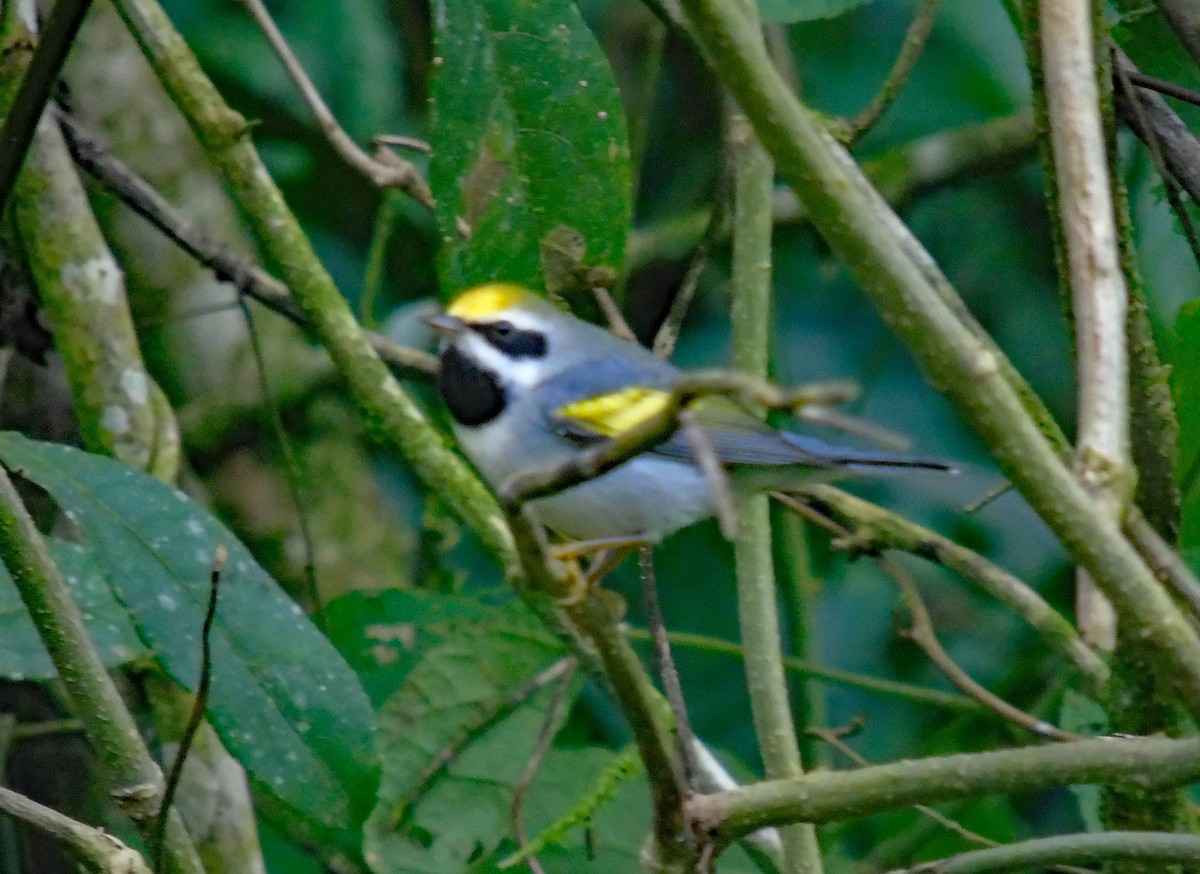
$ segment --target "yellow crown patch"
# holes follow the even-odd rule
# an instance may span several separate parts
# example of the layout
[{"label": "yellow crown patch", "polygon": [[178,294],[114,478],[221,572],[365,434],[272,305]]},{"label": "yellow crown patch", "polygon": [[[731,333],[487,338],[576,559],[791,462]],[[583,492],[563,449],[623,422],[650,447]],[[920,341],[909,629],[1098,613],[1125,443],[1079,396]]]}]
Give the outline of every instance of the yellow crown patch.
[{"label": "yellow crown patch", "polygon": [[446,312],[450,315],[467,320],[483,318],[509,308],[517,304],[531,293],[515,283],[496,282],[476,286],[465,291],[456,296],[447,307]]}]

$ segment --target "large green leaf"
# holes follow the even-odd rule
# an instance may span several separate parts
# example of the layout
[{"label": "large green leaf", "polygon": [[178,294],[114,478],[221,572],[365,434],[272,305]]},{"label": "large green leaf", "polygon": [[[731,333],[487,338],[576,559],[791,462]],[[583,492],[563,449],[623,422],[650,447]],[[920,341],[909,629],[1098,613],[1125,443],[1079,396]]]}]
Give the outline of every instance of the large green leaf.
[{"label": "large green leaf", "polygon": [[514,786],[523,774],[547,714],[552,692],[545,687],[528,696],[530,680],[565,654],[562,647],[519,602],[496,610],[485,622],[466,629],[429,651],[379,713],[379,746],[382,774],[378,805],[367,824],[365,849],[368,862],[378,874],[452,874],[465,869],[469,859],[491,852],[509,832],[508,813]]},{"label": "large green leaf", "polygon": [[1170,378],[1179,424],[1179,463],[1182,510],[1180,539],[1183,547],[1200,548],[1200,448],[1200,300],[1185,305],[1177,317],[1170,358],[1172,368]]},{"label": "large green leaf", "polygon": [[80,530],[143,640],[169,675],[186,688],[194,689],[200,671],[200,629],[209,591],[210,565],[218,543],[229,549],[228,563],[221,578],[220,603],[212,634],[213,668],[208,718],[258,787],[315,824],[331,828],[351,828],[366,811],[375,782],[371,708],[355,676],[336,651],[253,558],[233,534],[186,495],[116,461],[65,446],[35,442],[10,432],[0,434],[0,456],[6,465],[46,490]]},{"label": "large green leaf", "polygon": [[[81,545],[51,539],[48,544],[53,558],[84,619],[90,636],[105,665],[111,668],[126,664],[147,654],[123,607],[115,598],[91,550]],[[0,677],[11,680],[47,680],[58,674],[5,567],[0,563]]]},{"label": "large green leaf", "polygon": [[381,705],[399,686],[411,670],[430,648],[442,643],[463,624],[484,621],[495,609],[470,597],[423,590],[388,589],[377,592],[351,592],[329,602],[323,611],[324,627],[328,636],[354,670],[373,701]]},{"label": "large green leaf", "polygon": [[868,0],[758,0],[760,16],[764,22],[781,23],[790,23],[818,19],[833,18],[870,1]]},{"label": "large green leaf", "polygon": [[[430,175],[444,244],[439,276],[448,290],[498,278],[548,288],[542,268],[544,253],[568,250],[581,278],[592,267],[620,272],[631,211],[631,188],[627,136],[618,93],[604,55],[570,0],[439,0],[434,6],[436,73],[431,85],[433,156]],[[560,266],[550,270],[549,288],[571,285]]]}]

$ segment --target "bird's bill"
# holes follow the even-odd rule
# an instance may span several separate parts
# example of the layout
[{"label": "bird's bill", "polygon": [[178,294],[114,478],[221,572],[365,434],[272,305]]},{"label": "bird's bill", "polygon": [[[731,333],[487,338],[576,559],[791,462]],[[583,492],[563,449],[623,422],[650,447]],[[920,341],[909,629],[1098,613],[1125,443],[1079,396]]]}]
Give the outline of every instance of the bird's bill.
[{"label": "bird's bill", "polygon": [[445,313],[441,313],[422,318],[422,321],[440,335],[446,338],[452,338],[462,333],[467,327],[466,322],[459,318]]}]

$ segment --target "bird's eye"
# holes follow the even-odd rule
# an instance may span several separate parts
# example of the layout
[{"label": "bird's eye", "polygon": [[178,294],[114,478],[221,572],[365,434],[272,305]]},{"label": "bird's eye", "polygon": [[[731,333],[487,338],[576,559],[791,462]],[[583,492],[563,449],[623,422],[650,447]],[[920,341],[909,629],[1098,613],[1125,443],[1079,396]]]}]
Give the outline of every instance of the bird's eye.
[{"label": "bird's eye", "polygon": [[507,321],[500,321],[493,324],[490,329],[490,332],[494,337],[502,339],[508,337],[513,333],[514,329],[513,325]]}]

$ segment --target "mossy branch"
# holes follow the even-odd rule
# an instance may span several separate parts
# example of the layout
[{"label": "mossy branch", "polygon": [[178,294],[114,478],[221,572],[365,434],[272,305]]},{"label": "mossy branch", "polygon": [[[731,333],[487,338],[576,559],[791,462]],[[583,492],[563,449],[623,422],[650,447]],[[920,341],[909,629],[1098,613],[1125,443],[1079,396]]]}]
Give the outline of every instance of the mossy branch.
[{"label": "mossy branch", "polygon": [[1060,786],[1083,784],[1154,786],[1185,785],[1200,779],[1200,738],[1177,740],[1154,738],[1101,738],[1047,746],[913,759],[842,772],[818,772],[787,780],[769,781],[694,799],[688,807],[699,831],[713,835],[722,844],[768,825],[799,821],[819,823],[851,818],[914,805],[990,794],[1030,792]]}]

